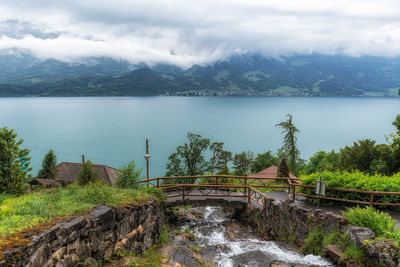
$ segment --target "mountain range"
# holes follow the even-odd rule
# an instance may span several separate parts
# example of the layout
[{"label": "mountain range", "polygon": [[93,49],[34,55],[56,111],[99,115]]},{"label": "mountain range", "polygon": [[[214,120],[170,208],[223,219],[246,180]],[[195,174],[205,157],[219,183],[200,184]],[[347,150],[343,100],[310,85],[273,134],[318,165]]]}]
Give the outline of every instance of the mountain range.
[{"label": "mountain range", "polygon": [[207,65],[194,65],[187,70],[173,65],[161,64],[150,66],[143,64],[134,65],[126,61],[107,58],[87,58],[75,63],[68,63],[51,59],[44,60],[36,58],[27,52],[15,50],[8,50],[0,53],[0,96],[144,96],[167,95],[232,95],[255,96],[396,96],[400,85],[400,58],[370,57],[352,57],[341,55],[322,55],[318,54],[302,55],[295,55],[278,58],[265,57],[258,54],[241,54]]}]

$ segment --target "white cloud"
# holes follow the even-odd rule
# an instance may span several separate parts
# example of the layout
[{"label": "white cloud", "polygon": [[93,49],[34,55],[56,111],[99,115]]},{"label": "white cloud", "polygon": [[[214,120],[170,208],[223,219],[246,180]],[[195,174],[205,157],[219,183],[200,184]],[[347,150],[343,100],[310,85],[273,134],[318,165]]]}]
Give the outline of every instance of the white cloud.
[{"label": "white cloud", "polygon": [[18,39],[3,35],[0,39],[0,50],[14,47],[28,50],[40,58],[52,58],[72,62],[84,57],[103,56],[129,60],[133,63],[144,62],[148,63],[165,62],[187,67],[193,64],[203,64],[224,58],[238,51],[258,52],[268,56],[276,56],[297,53],[322,53],[327,54],[342,53],[353,56],[367,55],[378,56],[400,56],[400,2],[393,0],[355,0],[351,1],[337,0],[272,1],[212,0],[193,1],[185,0],[150,0],[144,1],[122,0],[107,1],[79,0],[62,1],[40,0],[36,1],[24,0],[3,0],[0,4],[0,20],[15,19],[32,23],[44,31],[53,31],[59,33],[58,38],[41,38],[35,35],[27,34]]}]

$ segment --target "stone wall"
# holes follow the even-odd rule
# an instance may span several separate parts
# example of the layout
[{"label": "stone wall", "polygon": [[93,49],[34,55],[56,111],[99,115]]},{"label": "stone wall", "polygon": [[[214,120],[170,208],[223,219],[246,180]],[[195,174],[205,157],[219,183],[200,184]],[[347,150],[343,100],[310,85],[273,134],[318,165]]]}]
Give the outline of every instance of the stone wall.
[{"label": "stone wall", "polygon": [[325,235],[336,231],[346,233],[354,244],[363,249],[368,266],[396,266],[400,267],[400,263],[398,258],[399,252],[397,247],[392,245],[392,241],[380,240],[369,242],[365,245],[362,243],[366,240],[370,240],[376,238],[371,229],[350,225],[342,216],[338,215],[318,209],[313,210],[299,206],[292,202],[288,201],[283,202],[275,200],[268,199],[263,209],[260,209],[249,206],[242,214],[241,219],[246,221],[254,226],[262,237],[273,240],[284,240],[294,242],[300,246],[304,243],[309,234],[315,230],[321,229]]},{"label": "stone wall", "polygon": [[3,253],[3,260],[0,264],[0,267],[7,266],[55,266],[59,267],[68,266],[97,266],[96,260],[113,257],[115,251],[129,251],[135,253],[141,253],[159,240],[160,228],[160,210],[158,202],[152,201],[141,205],[127,205],[119,208],[102,205],[96,206],[88,215],[77,217],[67,222],[60,223],[48,230],[43,232],[39,236],[34,236],[29,244],[21,248]]}]

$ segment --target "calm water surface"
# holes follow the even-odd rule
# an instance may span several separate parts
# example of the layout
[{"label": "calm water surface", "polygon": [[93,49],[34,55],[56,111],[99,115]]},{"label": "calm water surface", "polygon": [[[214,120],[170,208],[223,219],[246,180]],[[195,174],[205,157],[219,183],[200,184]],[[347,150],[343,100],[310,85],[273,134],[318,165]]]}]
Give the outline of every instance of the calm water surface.
[{"label": "calm water surface", "polygon": [[59,162],[66,161],[79,162],[82,154],[95,163],[118,167],[130,160],[135,160],[138,166],[144,167],[145,139],[148,138],[150,143],[150,176],[163,176],[168,155],[174,151],[176,146],[184,142],[187,131],[198,133],[215,141],[224,141],[227,149],[235,153],[249,150],[259,154],[269,150],[275,152],[282,145],[282,137],[278,128],[273,125],[286,119],[285,114],[291,113],[295,124],[301,132],[297,136],[302,158],[307,158],[318,150],[336,150],[358,139],[369,138],[385,143],[385,135],[395,131],[391,123],[400,111],[400,99],[392,98],[325,98],[253,97],[93,97],[89,98],[0,98],[0,127],[6,126],[15,129],[19,136],[25,140],[24,145],[31,150],[33,173],[37,172],[44,156],[49,149],[55,150]]}]

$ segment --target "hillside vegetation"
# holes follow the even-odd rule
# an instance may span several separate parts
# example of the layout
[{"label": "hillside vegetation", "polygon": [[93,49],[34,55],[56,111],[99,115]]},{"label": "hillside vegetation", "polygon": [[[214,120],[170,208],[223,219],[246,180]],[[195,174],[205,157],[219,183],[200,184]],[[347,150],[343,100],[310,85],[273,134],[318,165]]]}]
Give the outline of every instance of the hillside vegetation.
[{"label": "hillside vegetation", "polygon": [[[129,96],[174,95],[216,95],[297,96],[397,96],[397,90],[400,85],[400,61],[396,58],[329,56],[319,55],[300,55],[277,59],[245,54],[232,57],[226,60],[203,66],[195,65],[188,69],[183,69],[170,65],[156,65],[151,68],[144,65],[131,66],[126,62],[118,62],[108,59],[100,59],[92,60],[90,64],[70,64],[49,60],[43,62],[31,59],[26,61],[0,57],[0,67],[4,66],[6,71],[0,75],[0,96]],[[7,62],[16,63],[15,68],[11,68]]]}]

